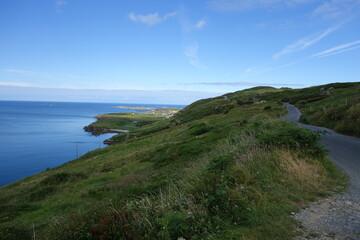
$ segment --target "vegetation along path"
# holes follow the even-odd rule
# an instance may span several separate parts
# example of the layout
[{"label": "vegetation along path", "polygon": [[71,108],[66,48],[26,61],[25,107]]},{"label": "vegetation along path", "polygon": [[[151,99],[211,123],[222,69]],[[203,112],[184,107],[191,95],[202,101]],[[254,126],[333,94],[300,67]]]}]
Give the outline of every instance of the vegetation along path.
[{"label": "vegetation along path", "polygon": [[337,166],[348,174],[350,179],[350,188],[348,192],[331,197],[309,205],[309,207],[296,214],[295,218],[300,221],[303,226],[304,236],[311,237],[315,239],[360,239],[360,139],[358,138],[342,135],[337,133],[332,130],[326,128],[303,124],[298,122],[301,115],[300,111],[293,105],[285,103],[288,113],[284,118],[289,121],[298,123],[299,125],[313,131],[326,131],[322,137],[321,142],[329,152],[329,157]]}]

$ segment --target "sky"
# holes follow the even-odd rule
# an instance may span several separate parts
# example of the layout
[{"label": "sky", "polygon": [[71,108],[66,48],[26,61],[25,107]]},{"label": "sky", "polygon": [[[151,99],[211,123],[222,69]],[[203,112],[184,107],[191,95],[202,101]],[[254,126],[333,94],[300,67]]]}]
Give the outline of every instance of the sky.
[{"label": "sky", "polygon": [[[360,77],[360,0],[174,0],[133,0],[129,1],[107,0],[0,0],[0,100],[54,100],[103,102],[168,103],[188,104],[198,99],[258,86],[266,86],[299,88],[335,82],[358,82]],[[110,91],[113,97],[107,97]]]}]

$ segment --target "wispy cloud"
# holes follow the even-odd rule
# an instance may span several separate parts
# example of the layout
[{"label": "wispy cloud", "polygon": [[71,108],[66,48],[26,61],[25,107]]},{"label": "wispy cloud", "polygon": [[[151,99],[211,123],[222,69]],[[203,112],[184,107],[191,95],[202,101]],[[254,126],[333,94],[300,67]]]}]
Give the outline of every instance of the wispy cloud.
[{"label": "wispy cloud", "polygon": [[304,50],[320,41],[328,35],[337,30],[341,26],[337,26],[329,28],[323,32],[319,33],[300,39],[293,43],[285,47],[284,49],[277,53],[273,55],[273,59],[278,59],[284,55],[289,54],[295,52]]},{"label": "wispy cloud", "polygon": [[302,61],[299,61],[301,60],[297,61],[296,61],[282,65],[276,67],[273,69],[279,69],[289,67],[294,65]]},{"label": "wispy cloud", "polygon": [[294,6],[311,2],[316,0],[210,0],[209,2],[208,0],[208,5],[213,9],[217,11],[231,12],[246,11],[256,9],[264,8],[268,9],[288,7]]},{"label": "wispy cloud", "polygon": [[183,6],[182,6],[176,11],[177,15],[177,18],[179,22],[183,36],[189,37],[190,34],[195,31],[203,29],[208,23],[207,22],[205,18],[198,19],[197,21],[193,21],[188,15],[189,15],[188,10]]},{"label": "wispy cloud", "polygon": [[175,17],[177,13],[176,12],[172,12],[168,13],[163,16],[161,16],[157,13],[150,14],[146,15],[136,14],[132,12],[127,15],[128,19],[134,22],[137,22],[145,24],[150,26],[158,24],[163,22],[169,18],[171,17]]},{"label": "wispy cloud", "polygon": [[17,82],[13,81],[15,82],[4,81],[0,81],[0,86],[9,86],[24,87],[29,87],[34,86],[30,83],[26,82]]},{"label": "wispy cloud", "polygon": [[4,72],[18,74],[28,76],[34,77],[47,78],[54,78],[54,77],[46,73],[31,71],[26,70],[12,69],[3,69],[2,71]]},{"label": "wispy cloud", "polygon": [[360,0],[329,0],[331,1],[326,1],[317,7],[312,13],[313,16],[323,18],[327,20],[331,19],[348,18],[360,13]]},{"label": "wispy cloud", "polygon": [[194,66],[202,69],[206,69],[206,66],[203,64],[201,62],[198,55],[199,48],[197,43],[193,43],[195,44],[187,45],[189,46],[185,47],[184,54],[189,60],[190,64]]},{"label": "wispy cloud", "polygon": [[273,71],[289,67],[302,62],[305,60],[297,60],[295,61],[278,65],[278,61],[277,63],[276,61],[277,65],[272,65],[268,63],[262,64],[264,65],[253,66],[246,68],[243,73],[236,76],[238,80],[239,79],[246,79],[251,76],[261,75],[262,74]]},{"label": "wispy cloud", "polygon": [[56,0],[55,2],[56,12],[61,13],[62,13],[62,7],[67,4],[67,1],[65,0]]},{"label": "wispy cloud", "polygon": [[321,52],[313,55],[312,54],[311,58],[320,58],[338,54],[345,52],[354,50],[360,48],[360,40],[356,41],[340,45],[334,47]]},{"label": "wispy cloud", "polygon": [[68,74],[55,75],[42,72],[31,71],[27,70],[13,69],[3,69],[0,71],[14,75],[20,75],[28,77],[30,77],[33,79],[40,80],[38,79],[46,80],[65,81],[65,80],[72,81],[76,80],[77,81],[103,81],[106,79],[100,78],[85,76],[83,76]]},{"label": "wispy cloud", "polygon": [[303,84],[299,84],[283,83],[274,83],[256,82],[201,82],[197,83],[193,83],[195,84],[204,85],[223,86],[291,86],[295,87],[300,86],[304,86]]},{"label": "wispy cloud", "polygon": [[206,25],[206,21],[203,19],[199,20],[195,25],[196,30],[197,29],[201,29]]},{"label": "wispy cloud", "polygon": [[299,63],[303,61],[304,60],[299,60],[289,63],[277,66],[269,67],[263,70],[261,70],[257,72],[254,73],[261,74],[266,72],[270,72],[271,71],[280,69],[289,67]]}]

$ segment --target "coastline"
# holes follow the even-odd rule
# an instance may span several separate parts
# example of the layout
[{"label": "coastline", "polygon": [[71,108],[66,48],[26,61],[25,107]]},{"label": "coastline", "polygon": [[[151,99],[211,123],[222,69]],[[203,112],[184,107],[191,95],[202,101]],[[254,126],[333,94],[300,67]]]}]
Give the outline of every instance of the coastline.
[{"label": "coastline", "polygon": [[[171,107],[166,107],[156,108],[133,106],[116,106],[116,108],[124,108],[137,110],[138,112],[115,113],[101,114],[94,117],[96,121],[84,127],[83,126],[84,131],[89,132],[94,136],[98,136],[102,134],[110,133],[114,133],[120,135],[128,134],[129,132],[141,127],[160,121],[169,119],[182,109]],[[102,142],[108,145],[114,144],[120,139],[112,137]],[[141,111],[147,111],[144,113]]]},{"label": "coastline", "polygon": [[[0,108],[2,141],[0,141],[2,148],[0,151],[2,158],[0,176],[0,186],[10,184],[27,177],[61,165],[82,156],[90,151],[106,147],[109,145],[103,142],[115,134],[102,134],[97,137],[83,131],[83,127],[97,120],[92,116],[107,112],[112,111],[113,103],[80,103],[58,102],[34,101],[1,101]],[[119,109],[115,111],[123,111]]]},{"label": "coastline", "polygon": [[[93,135],[95,136],[99,136],[99,135],[108,133],[125,134],[130,132],[127,130],[115,129],[101,128],[93,126],[91,124],[87,126],[86,126],[83,128],[85,132],[89,132]],[[116,141],[111,138],[104,140],[103,143],[109,145],[116,143],[118,141]]]},{"label": "coastline", "polygon": [[130,132],[127,130],[115,129],[111,129],[98,127],[92,126],[90,123],[90,125],[83,127],[84,131],[92,133],[92,135],[98,136],[102,134],[109,133],[117,133],[122,134]]}]

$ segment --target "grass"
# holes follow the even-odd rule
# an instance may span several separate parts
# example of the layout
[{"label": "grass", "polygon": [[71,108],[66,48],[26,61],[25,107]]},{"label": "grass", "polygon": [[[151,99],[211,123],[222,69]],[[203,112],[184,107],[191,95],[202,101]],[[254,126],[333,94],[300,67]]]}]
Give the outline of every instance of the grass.
[{"label": "grass", "polygon": [[[163,108],[154,109],[149,112],[145,113],[134,113],[130,112],[126,113],[118,113],[102,114],[95,117],[97,121],[85,127],[86,131],[91,131],[96,135],[104,132],[103,129],[118,129],[131,131],[131,133],[121,134],[113,136],[111,139],[114,142],[121,142],[131,138],[137,137],[145,135],[163,130],[169,127],[169,120],[167,120],[181,109],[177,108]],[[141,107],[131,107],[134,109],[141,109]]]},{"label": "grass", "polygon": [[96,116],[97,121],[90,125],[99,128],[116,129],[131,130],[160,121],[164,120],[166,115],[159,113],[134,113],[128,112],[130,113],[116,113],[104,114]]},{"label": "grass", "polygon": [[290,89],[267,96],[272,99],[276,98],[277,99],[294,104],[299,108],[302,113],[301,122],[314,125],[323,126],[344,134],[360,137],[360,82],[356,82],[352,83],[335,83],[307,88],[301,89]]},{"label": "grass", "polygon": [[[130,133],[114,145],[88,153],[76,160],[0,188],[0,239],[30,239],[35,230],[37,239],[230,239],[289,239],[296,234],[294,230],[296,225],[290,214],[306,203],[345,187],[347,179],[325,158],[326,154],[318,142],[319,136],[288,122],[276,120],[287,112],[279,100],[283,91],[288,90],[261,87],[224,95],[220,97],[198,101],[182,110],[171,119],[164,119],[163,113],[147,114],[109,114],[94,124],[98,126],[124,129],[127,125]],[[133,126],[141,121],[151,121],[151,123]],[[260,102],[266,98],[268,102]]]}]

